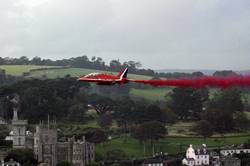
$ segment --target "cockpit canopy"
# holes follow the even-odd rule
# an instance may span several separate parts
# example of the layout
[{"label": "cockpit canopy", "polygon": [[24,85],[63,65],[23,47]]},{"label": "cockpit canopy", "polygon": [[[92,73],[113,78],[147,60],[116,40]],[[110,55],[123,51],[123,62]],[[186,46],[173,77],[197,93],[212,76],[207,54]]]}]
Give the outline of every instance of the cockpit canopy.
[{"label": "cockpit canopy", "polygon": [[99,75],[101,73],[91,73],[84,76],[85,77],[89,77]]}]

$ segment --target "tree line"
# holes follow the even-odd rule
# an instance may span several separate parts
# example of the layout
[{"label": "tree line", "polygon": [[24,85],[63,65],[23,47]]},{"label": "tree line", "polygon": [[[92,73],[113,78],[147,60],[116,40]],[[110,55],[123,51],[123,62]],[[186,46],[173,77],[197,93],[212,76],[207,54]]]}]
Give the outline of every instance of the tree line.
[{"label": "tree line", "polygon": [[[216,132],[226,132],[235,129],[243,129],[247,120],[244,115],[244,111],[249,111],[249,107],[248,100],[243,98],[245,93],[244,89],[236,88],[221,90],[210,90],[206,88],[202,89],[182,88],[174,88],[169,96],[166,102],[167,107],[162,108],[159,103],[151,103],[145,100],[134,100],[129,97],[130,86],[125,86],[121,89],[119,86],[105,87],[93,87],[86,83],[81,83],[70,77],[49,80],[43,80],[35,79],[20,81],[13,84],[0,87],[0,104],[1,108],[0,114],[6,119],[12,119],[12,106],[9,100],[14,93],[20,95],[21,101],[21,115],[32,122],[38,122],[42,119],[46,119],[48,114],[57,118],[57,120],[66,120],[80,122],[90,118],[84,113],[92,106],[103,119],[109,119],[108,114],[112,115],[124,131],[129,131],[133,125],[139,124],[146,121],[158,121],[164,124],[174,122],[174,116],[181,120],[203,120],[208,121]],[[109,96],[104,94],[110,94]]]},{"label": "tree line", "polygon": [[[181,72],[165,73],[158,73],[151,69],[146,69],[142,68],[141,69],[142,65],[140,62],[136,61],[127,61],[123,62],[123,63],[118,60],[111,60],[107,65],[105,62],[101,57],[96,57],[94,56],[90,58],[88,56],[84,55],[82,56],[69,58],[67,59],[55,60],[47,59],[43,59],[37,56],[31,59],[25,56],[23,56],[19,58],[14,58],[6,57],[4,58],[0,57],[0,65],[36,65],[57,66],[66,66],[78,68],[84,68],[100,70],[111,71],[119,72],[123,69],[125,68],[129,68],[129,72],[134,74],[145,75],[151,76],[156,79],[163,78],[178,78],[185,77],[200,76],[204,74],[200,72],[188,73]],[[237,75],[236,72],[224,70],[226,71],[217,71],[213,74],[216,76],[220,76]]]},{"label": "tree line", "polygon": [[145,75],[153,76],[155,73],[153,70],[149,69],[140,69],[142,65],[141,64],[140,62],[130,61],[126,61],[122,63],[118,60],[111,60],[107,65],[101,57],[96,57],[94,56],[90,58],[88,56],[84,55],[82,56],[69,58],[69,59],[54,60],[48,59],[43,59],[37,56],[31,59],[30,59],[25,56],[23,56],[19,58],[10,58],[8,57],[4,58],[0,57],[0,65],[37,65],[58,66],[67,66],[79,68],[84,68],[100,70],[121,72],[121,70],[125,68],[129,68],[130,73]]}]

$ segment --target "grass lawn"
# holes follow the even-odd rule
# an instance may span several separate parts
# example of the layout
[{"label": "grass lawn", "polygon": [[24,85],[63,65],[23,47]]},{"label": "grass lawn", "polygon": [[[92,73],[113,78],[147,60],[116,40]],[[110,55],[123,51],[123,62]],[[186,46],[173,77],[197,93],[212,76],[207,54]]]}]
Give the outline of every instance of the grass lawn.
[{"label": "grass lawn", "polygon": [[165,95],[169,93],[170,91],[171,93],[171,88],[160,88],[144,89],[134,89],[133,87],[130,91],[130,95],[134,97],[138,97],[143,98],[150,100],[156,101],[157,100],[165,100]]},{"label": "grass lawn", "polygon": [[24,72],[28,72],[32,69],[48,68],[54,67],[56,66],[47,66],[31,65],[0,65],[0,68],[5,70],[6,72],[6,74],[18,76],[22,75]]},{"label": "grass lawn", "polygon": [[168,131],[168,135],[173,136],[185,136],[189,135],[189,136],[194,134],[196,134],[191,131],[195,123],[196,122],[182,122],[180,121],[170,126],[167,126]]},{"label": "grass lawn", "polygon": [[[79,77],[83,75],[85,75],[91,73],[111,73],[115,75],[119,74],[117,72],[113,72],[97,70],[90,69],[78,68],[70,68],[66,69],[51,69],[40,71],[35,71],[30,73],[32,74],[28,77],[41,77],[46,74],[47,78],[52,78],[63,77],[69,74],[70,75],[74,77]],[[151,79],[151,77],[149,76],[137,75],[128,73],[128,77],[134,79]]]},{"label": "grass lawn", "polygon": [[[217,148],[220,146],[236,144],[241,144],[246,142],[249,140],[249,136],[240,136],[238,137],[225,137],[223,138],[219,137],[213,138],[209,138],[205,140],[203,138],[191,137],[168,137],[159,141],[155,146],[155,152],[162,152],[171,154],[175,154],[179,152],[184,152],[188,146],[189,144],[193,144],[195,146],[199,146],[204,143],[207,144],[208,148]],[[128,137],[129,138],[118,138],[108,142],[104,144],[98,144],[96,147],[96,153],[102,155],[103,155],[109,150],[116,149],[120,149],[124,151],[125,153],[131,157],[134,157],[139,158],[143,157],[143,145],[141,144],[136,140],[132,138]],[[146,156],[151,156],[151,151],[150,144],[147,144],[146,149]]]},{"label": "grass lawn", "polygon": [[[22,75],[24,72],[28,72],[32,69],[47,68],[49,70],[37,71],[31,72],[31,76],[28,77],[34,77],[38,78],[44,76],[42,75],[46,75],[48,78],[52,78],[63,77],[69,74],[69,75],[77,77],[91,73],[97,73],[95,72],[102,73],[111,73],[115,75],[119,74],[117,72],[113,72],[97,70],[92,69],[78,68],[57,69],[50,69],[48,68],[50,68],[61,67],[59,66],[49,66],[31,65],[0,65],[0,69],[4,69],[6,72],[6,74],[15,75],[20,76],[18,75]],[[134,79],[150,79],[153,77],[148,76],[132,74],[129,73],[128,76],[129,78]]]}]

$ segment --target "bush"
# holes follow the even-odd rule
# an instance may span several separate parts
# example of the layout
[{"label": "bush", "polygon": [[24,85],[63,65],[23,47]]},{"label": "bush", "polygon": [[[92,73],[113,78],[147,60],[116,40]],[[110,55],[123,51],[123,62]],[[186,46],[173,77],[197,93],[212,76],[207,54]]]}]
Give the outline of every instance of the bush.
[{"label": "bush", "polygon": [[71,166],[72,164],[67,161],[62,161],[58,162],[56,166]]},{"label": "bush", "polygon": [[129,159],[128,158],[127,154],[122,150],[120,149],[112,149],[114,150],[110,150],[106,152],[106,159],[109,161],[117,161]]},{"label": "bush", "polygon": [[22,165],[28,166],[32,166],[37,165],[37,161],[34,157],[33,151],[30,149],[15,149],[11,151],[10,151],[7,156],[4,160],[6,161],[10,161],[8,160],[13,159],[18,162]]},{"label": "bush", "polygon": [[200,121],[196,123],[197,124],[193,127],[193,131],[194,131],[198,134],[204,137],[205,138],[209,137],[213,134],[213,130],[210,123],[206,120],[200,120]]}]

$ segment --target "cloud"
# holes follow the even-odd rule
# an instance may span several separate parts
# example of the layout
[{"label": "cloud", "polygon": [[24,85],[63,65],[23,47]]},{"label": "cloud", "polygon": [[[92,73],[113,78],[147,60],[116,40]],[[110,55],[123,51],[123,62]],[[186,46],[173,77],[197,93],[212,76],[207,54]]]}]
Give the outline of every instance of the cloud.
[{"label": "cloud", "polygon": [[217,0],[205,0],[201,1],[193,0],[156,0],[76,0],[72,1],[64,0],[43,0],[39,1],[29,0],[10,0],[6,1],[0,1],[0,17],[1,25],[0,44],[1,56],[10,56],[14,57],[25,56],[31,57],[38,56],[49,58],[57,59],[86,54],[90,56],[101,56],[106,60],[114,59],[127,60],[134,60],[141,61],[145,67],[160,68],[193,68],[228,69],[237,69],[250,68],[248,63],[250,48],[248,45],[249,41],[250,15],[249,2],[244,0],[235,1]]}]

